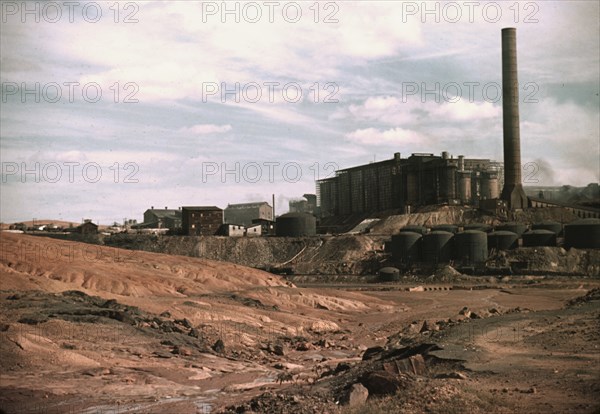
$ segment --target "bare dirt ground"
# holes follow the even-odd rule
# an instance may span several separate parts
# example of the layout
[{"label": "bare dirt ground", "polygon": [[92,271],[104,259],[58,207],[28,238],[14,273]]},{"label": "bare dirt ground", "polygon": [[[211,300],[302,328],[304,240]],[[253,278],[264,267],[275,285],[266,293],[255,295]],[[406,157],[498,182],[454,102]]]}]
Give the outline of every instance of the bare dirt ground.
[{"label": "bare dirt ground", "polygon": [[[459,278],[452,280],[407,281],[403,284],[346,286],[341,290],[333,284],[303,288],[270,273],[228,263],[195,258],[134,251],[1,232],[0,283],[0,409],[7,413],[93,413],[97,412],[158,413],[304,413],[473,412],[500,413],[597,412],[600,408],[600,299],[598,279],[565,277]],[[346,399],[355,383],[356,393]]]}]

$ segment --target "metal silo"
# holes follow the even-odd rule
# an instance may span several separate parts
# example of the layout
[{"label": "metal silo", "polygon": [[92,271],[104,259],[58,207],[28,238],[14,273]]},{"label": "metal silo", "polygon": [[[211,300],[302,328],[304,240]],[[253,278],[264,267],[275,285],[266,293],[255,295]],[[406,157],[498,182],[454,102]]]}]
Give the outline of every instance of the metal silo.
[{"label": "metal silo", "polygon": [[394,267],[385,267],[379,270],[379,277],[380,281],[384,282],[399,281],[400,279],[400,274],[399,269],[398,269]]},{"label": "metal silo", "polygon": [[488,237],[485,232],[476,230],[467,230],[463,232],[456,234],[454,240],[456,254],[456,258],[466,264],[479,264],[485,262],[488,257]]},{"label": "metal silo", "polygon": [[546,246],[556,246],[556,242],[557,234],[551,230],[539,229],[526,232],[522,236],[523,246],[527,247]]},{"label": "metal silo", "polygon": [[524,232],[527,231],[527,227],[525,224],[513,222],[507,222],[497,225],[495,228],[496,231],[505,231],[512,232],[518,235],[518,237],[521,237]]},{"label": "metal silo", "polygon": [[449,224],[441,224],[431,227],[432,231],[444,231],[455,234],[458,232],[458,226]]},{"label": "metal silo", "polygon": [[492,231],[492,226],[489,225],[484,223],[470,223],[472,224],[467,224],[463,226],[463,227],[465,231],[470,230],[476,230],[488,233],[488,232]]},{"label": "metal silo", "polygon": [[459,197],[462,203],[467,204],[471,203],[472,197],[471,192],[472,188],[471,179],[471,173],[462,171],[459,174],[458,184],[459,188]]},{"label": "metal silo", "polygon": [[519,237],[516,233],[508,231],[495,231],[488,234],[488,249],[505,250],[509,250],[518,247],[518,239]]},{"label": "metal silo", "polygon": [[600,248],[600,219],[589,218],[576,221],[568,224],[564,226],[565,244],[566,247],[587,248]]},{"label": "metal silo", "polygon": [[552,221],[543,221],[545,222],[536,223],[532,225],[532,230],[548,230],[553,232],[558,236],[560,236],[562,232],[563,227],[561,223]]},{"label": "metal silo", "polygon": [[442,231],[432,231],[432,232],[424,235],[422,239],[422,256],[423,262],[435,264],[440,263],[446,263],[450,261],[454,258],[453,233]]},{"label": "metal silo", "polygon": [[420,261],[421,253],[421,243],[422,235],[418,233],[406,231],[392,236],[392,256],[395,262],[408,264]]},{"label": "metal silo", "polygon": [[422,235],[426,234],[427,230],[427,228],[423,226],[415,225],[407,225],[400,229],[400,232],[411,232],[418,233]]},{"label": "metal silo", "polygon": [[281,216],[276,219],[276,232],[277,236],[290,237],[295,237],[312,236],[316,234],[316,219],[313,215],[306,213],[288,213]]},{"label": "metal silo", "polygon": [[495,199],[499,197],[498,183],[498,179],[497,175],[487,172],[489,173],[482,174],[481,181],[480,197],[483,199]]}]

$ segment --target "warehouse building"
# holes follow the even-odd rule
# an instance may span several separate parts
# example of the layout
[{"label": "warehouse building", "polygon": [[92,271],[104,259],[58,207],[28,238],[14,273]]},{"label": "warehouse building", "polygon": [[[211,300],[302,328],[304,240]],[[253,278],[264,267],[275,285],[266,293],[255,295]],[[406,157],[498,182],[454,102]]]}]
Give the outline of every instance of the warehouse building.
[{"label": "warehouse building", "polygon": [[252,203],[228,204],[224,211],[224,217],[225,223],[240,224],[246,226],[251,226],[254,220],[262,219],[263,220],[274,221],[273,208],[266,202],[254,202]]},{"label": "warehouse building", "polygon": [[180,209],[169,209],[166,207],[163,209],[155,209],[153,205],[151,208],[146,210],[143,215],[144,217],[144,221],[140,227],[147,228],[155,228],[160,229],[167,228],[171,230],[177,230],[181,228],[182,224],[181,220],[182,216],[182,213]]}]

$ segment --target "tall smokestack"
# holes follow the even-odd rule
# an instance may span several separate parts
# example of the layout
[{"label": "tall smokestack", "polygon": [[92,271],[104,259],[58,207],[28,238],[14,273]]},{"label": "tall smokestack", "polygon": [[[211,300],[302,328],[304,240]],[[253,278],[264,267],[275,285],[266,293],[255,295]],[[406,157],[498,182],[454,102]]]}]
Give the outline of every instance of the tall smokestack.
[{"label": "tall smokestack", "polygon": [[503,137],[505,182],[501,198],[507,201],[511,210],[527,208],[528,202],[521,181],[520,129],[519,124],[519,102],[517,67],[516,28],[503,28],[502,33],[502,82],[503,104]]}]

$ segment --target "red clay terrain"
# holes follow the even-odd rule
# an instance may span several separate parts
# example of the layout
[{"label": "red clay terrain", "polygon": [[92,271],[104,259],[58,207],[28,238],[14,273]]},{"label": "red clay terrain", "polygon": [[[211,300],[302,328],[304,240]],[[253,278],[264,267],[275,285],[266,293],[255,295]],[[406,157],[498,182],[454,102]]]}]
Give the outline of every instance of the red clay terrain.
[{"label": "red clay terrain", "polygon": [[598,278],[549,276],[486,278],[461,276],[386,284],[343,285],[311,283],[311,288],[298,287],[280,276],[239,265],[189,257],[126,250],[18,234],[0,233],[0,409],[6,413],[120,412],[135,413],[389,413],[484,413],[588,413],[599,412],[600,374],[600,284]]}]

